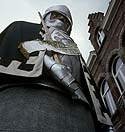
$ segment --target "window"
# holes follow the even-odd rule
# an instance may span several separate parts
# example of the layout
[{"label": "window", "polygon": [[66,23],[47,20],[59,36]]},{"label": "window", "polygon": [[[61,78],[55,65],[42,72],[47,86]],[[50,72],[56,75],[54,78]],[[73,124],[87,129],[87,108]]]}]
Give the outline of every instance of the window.
[{"label": "window", "polygon": [[102,98],[106,108],[109,110],[111,116],[115,113],[116,109],[116,105],[110,90],[108,84],[105,80],[103,80],[101,86],[101,92]]},{"label": "window", "polygon": [[100,47],[103,42],[105,37],[105,36],[104,32],[102,31],[104,30],[99,30],[97,33],[97,42]]},{"label": "window", "polygon": [[112,67],[112,72],[113,76],[118,88],[121,95],[125,92],[125,67],[120,57],[116,57],[113,62]]}]

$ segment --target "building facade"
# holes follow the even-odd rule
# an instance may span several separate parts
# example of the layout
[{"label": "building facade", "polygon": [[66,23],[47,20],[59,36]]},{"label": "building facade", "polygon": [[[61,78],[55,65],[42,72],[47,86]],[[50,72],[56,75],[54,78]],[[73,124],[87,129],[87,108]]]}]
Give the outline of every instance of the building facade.
[{"label": "building facade", "polygon": [[89,38],[94,48],[94,51],[91,51],[88,59],[87,64],[98,87],[98,89],[97,89],[101,96],[104,104],[106,107],[116,130],[118,132],[125,132],[125,0],[111,0],[109,4],[109,6],[105,14],[105,15],[101,12],[89,14],[88,18],[89,20],[89,30],[90,36]]}]

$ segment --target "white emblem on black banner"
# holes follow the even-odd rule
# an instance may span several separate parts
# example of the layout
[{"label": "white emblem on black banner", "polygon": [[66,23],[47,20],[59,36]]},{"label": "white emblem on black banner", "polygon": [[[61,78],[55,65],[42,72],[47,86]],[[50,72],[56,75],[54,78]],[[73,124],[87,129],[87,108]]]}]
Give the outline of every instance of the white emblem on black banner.
[{"label": "white emblem on black banner", "polygon": [[[15,60],[12,60],[10,64],[6,67],[2,65],[0,65],[0,72],[3,73],[7,74],[20,76],[31,77],[36,77],[42,74],[43,64],[43,59],[45,52],[46,51],[39,51],[39,54],[36,56],[29,56],[29,59],[25,62],[26,63]],[[30,68],[31,66],[31,69],[32,70],[25,68],[28,67]]]}]

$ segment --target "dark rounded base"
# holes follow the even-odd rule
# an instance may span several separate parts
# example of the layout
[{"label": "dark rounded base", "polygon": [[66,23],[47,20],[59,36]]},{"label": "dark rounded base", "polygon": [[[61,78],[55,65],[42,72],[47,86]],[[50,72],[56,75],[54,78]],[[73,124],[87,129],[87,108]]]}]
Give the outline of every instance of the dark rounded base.
[{"label": "dark rounded base", "polygon": [[88,108],[86,108],[82,102],[73,100],[67,97],[62,94],[50,89],[45,88],[35,88],[27,87],[25,88],[21,86],[20,87],[8,88],[0,92],[0,132],[95,132],[93,120],[90,112]]}]

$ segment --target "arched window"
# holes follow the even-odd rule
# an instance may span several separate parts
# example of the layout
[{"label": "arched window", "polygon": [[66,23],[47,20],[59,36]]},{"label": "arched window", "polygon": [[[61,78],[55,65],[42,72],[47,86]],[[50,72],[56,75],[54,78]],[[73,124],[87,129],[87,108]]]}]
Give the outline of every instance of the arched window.
[{"label": "arched window", "polygon": [[116,105],[110,90],[108,84],[104,79],[101,84],[101,92],[102,98],[106,108],[108,109],[111,116],[115,113],[116,109]]},{"label": "arched window", "polygon": [[120,95],[124,95],[123,94],[125,91],[125,67],[120,57],[115,57],[115,58],[112,64],[112,73],[115,81],[119,90],[120,94]]}]

